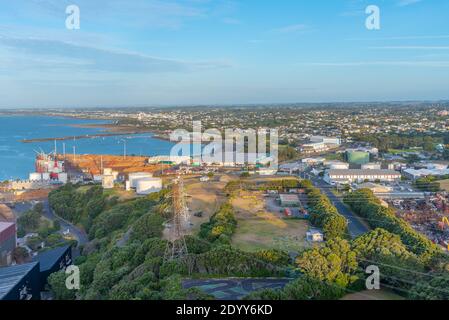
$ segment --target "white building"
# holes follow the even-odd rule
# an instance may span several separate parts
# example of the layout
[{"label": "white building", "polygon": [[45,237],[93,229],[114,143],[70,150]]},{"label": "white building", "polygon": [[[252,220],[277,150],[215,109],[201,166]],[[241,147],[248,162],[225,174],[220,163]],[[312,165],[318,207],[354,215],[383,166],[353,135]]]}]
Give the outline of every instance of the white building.
[{"label": "white building", "polygon": [[340,161],[325,161],[325,163],[324,163],[327,168],[332,169],[338,170],[339,169],[343,170],[345,169],[349,169],[349,163],[344,162]]},{"label": "white building", "polygon": [[113,189],[114,187],[114,180],[115,180],[113,175],[112,174],[108,175],[104,174],[102,178],[102,187],[105,189]]},{"label": "white building", "polygon": [[314,142],[310,143],[307,143],[302,145],[301,148],[301,152],[306,153],[316,153],[323,152],[329,150],[329,149],[328,145],[323,142]]},{"label": "white building", "polygon": [[316,229],[310,229],[306,234],[307,241],[312,242],[323,242],[324,240],[324,235],[320,230]]},{"label": "white building", "polygon": [[172,163],[178,165],[182,164],[186,164],[187,165],[191,163],[191,157],[189,156],[156,156],[148,158],[148,162],[150,164],[169,163]]},{"label": "white building", "polygon": [[438,176],[449,175],[449,169],[443,169],[445,170],[437,169],[431,169],[433,170],[427,169],[422,169],[418,170],[412,169],[407,169],[403,171],[404,176],[412,180],[416,180],[423,177],[434,176]]},{"label": "white building", "polygon": [[313,135],[310,139],[311,142],[314,143],[321,143],[333,145],[341,145],[341,139],[336,137],[315,136],[314,137]]},{"label": "white building", "polygon": [[336,184],[361,183],[367,181],[373,181],[390,182],[397,181],[401,179],[401,174],[395,171],[389,170],[353,170],[328,170],[325,174],[324,180],[330,184]]},{"label": "white building", "polygon": [[308,158],[302,159],[302,163],[304,163],[308,165],[312,165],[323,164],[326,160],[325,158],[319,157],[317,158]]}]

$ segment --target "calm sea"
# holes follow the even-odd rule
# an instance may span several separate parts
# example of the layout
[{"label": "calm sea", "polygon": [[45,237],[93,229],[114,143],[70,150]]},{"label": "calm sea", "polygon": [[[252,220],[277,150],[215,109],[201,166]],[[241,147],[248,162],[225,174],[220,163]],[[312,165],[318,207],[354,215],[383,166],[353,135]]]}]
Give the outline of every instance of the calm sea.
[{"label": "calm sea", "polygon": [[[30,172],[34,171],[34,161],[36,153],[42,150],[48,153],[54,151],[54,141],[30,143],[22,143],[21,140],[25,139],[48,138],[84,135],[88,134],[105,133],[105,129],[97,128],[78,128],[70,125],[97,124],[107,123],[105,121],[39,116],[0,116],[0,181],[15,179],[26,179]],[[173,144],[171,142],[153,138],[150,133],[125,136],[114,136],[75,140],[57,141],[58,153],[62,153],[64,142],[67,153],[72,153],[75,145],[77,154],[109,154],[118,155],[123,154],[125,141],[128,155],[168,155]]]}]

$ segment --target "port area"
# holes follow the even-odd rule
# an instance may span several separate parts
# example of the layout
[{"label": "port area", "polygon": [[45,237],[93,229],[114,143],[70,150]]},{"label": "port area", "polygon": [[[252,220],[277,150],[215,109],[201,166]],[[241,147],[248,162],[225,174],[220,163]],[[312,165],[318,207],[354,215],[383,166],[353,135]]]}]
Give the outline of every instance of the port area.
[{"label": "port area", "polygon": [[123,177],[131,173],[140,172],[155,173],[159,173],[171,167],[163,164],[148,164],[148,157],[138,156],[127,156],[105,155],[66,155],[58,155],[58,160],[65,161],[65,169],[69,176],[73,178],[74,177],[92,178],[97,175],[101,175],[104,168],[110,168]]}]

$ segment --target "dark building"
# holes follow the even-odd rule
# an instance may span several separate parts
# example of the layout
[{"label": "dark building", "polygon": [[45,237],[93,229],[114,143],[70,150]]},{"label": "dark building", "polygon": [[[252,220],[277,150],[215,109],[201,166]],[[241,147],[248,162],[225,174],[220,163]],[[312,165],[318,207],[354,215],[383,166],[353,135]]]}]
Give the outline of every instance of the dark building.
[{"label": "dark building", "polygon": [[34,261],[39,262],[40,266],[40,287],[41,291],[45,291],[45,287],[47,283],[48,277],[53,273],[57,272],[61,270],[65,270],[68,266],[72,264],[72,250],[71,246],[63,246],[50,250],[39,253],[37,257],[34,258]]},{"label": "dark building", "polygon": [[0,268],[0,300],[40,300],[39,264],[38,261],[26,264]]},{"label": "dark building", "polygon": [[0,221],[0,266],[7,266],[11,264],[13,259],[13,252],[16,246],[16,227],[15,223],[5,222]]}]

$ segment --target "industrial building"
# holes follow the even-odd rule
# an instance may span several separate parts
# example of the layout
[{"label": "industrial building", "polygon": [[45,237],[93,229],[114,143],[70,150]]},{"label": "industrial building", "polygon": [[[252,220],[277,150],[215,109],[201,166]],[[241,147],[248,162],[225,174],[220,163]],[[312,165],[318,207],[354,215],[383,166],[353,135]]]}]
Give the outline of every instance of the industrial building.
[{"label": "industrial building", "polygon": [[13,259],[13,253],[16,247],[16,227],[15,223],[5,222],[0,222],[0,266],[7,266],[11,264]]},{"label": "industrial building", "polygon": [[171,165],[190,164],[191,162],[191,157],[189,156],[155,156],[149,158],[148,161],[149,164],[167,164]]},{"label": "industrial building", "polygon": [[310,143],[303,144],[301,147],[301,152],[306,153],[317,153],[326,151],[339,146],[341,145],[341,140],[340,138],[332,137],[316,136],[312,136],[310,139]]},{"label": "industrial building", "polygon": [[314,137],[313,135],[310,139],[311,142],[314,143],[322,143],[332,145],[341,145],[341,139],[336,137],[315,136]]},{"label": "industrial building", "polygon": [[39,253],[34,259],[35,262],[39,262],[39,279],[40,291],[44,291],[48,280],[48,278],[51,274],[65,269],[72,264],[72,250],[71,246],[63,246],[57,248]]},{"label": "industrial building", "polygon": [[102,178],[102,187],[105,189],[113,189],[114,187],[114,182],[115,180],[113,175],[112,174],[110,175],[103,175]]},{"label": "industrial building", "polygon": [[417,170],[413,169],[407,169],[403,171],[404,176],[409,179],[414,180],[416,180],[423,177],[434,176],[440,176],[449,175],[449,169],[421,169]]},{"label": "industrial building", "polygon": [[391,170],[353,170],[329,170],[325,173],[324,180],[330,184],[339,184],[360,183],[368,181],[374,182],[377,181],[386,182],[390,182],[397,181],[401,179],[401,174],[395,171]]},{"label": "industrial building", "polygon": [[325,161],[324,165],[328,168],[331,169],[349,169],[349,163],[344,162],[335,160],[336,161]]},{"label": "industrial building", "polygon": [[38,261],[26,264],[7,267],[0,268],[0,300],[40,300],[39,265]]},{"label": "industrial building", "polygon": [[301,203],[299,198],[298,195],[294,194],[281,194],[279,199],[281,207],[297,207],[301,206]]}]

